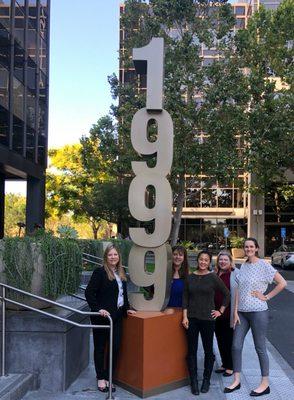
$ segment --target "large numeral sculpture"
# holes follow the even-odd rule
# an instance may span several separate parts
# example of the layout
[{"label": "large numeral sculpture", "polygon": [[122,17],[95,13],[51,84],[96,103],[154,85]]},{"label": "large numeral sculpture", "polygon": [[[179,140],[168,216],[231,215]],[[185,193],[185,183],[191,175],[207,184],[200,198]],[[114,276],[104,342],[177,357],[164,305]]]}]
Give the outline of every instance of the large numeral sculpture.
[{"label": "large numeral sculpture", "polygon": [[[152,155],[156,153],[156,167],[150,168],[145,161],[132,161],[132,168],[135,175],[129,187],[129,209],[134,218],[143,222],[154,221],[154,230],[151,234],[146,232],[145,228],[139,227],[129,229],[130,236],[134,243],[130,252],[128,262],[130,278],[134,284],[143,287],[154,285],[154,295],[152,300],[146,300],[142,293],[130,293],[130,302],[136,310],[159,311],[165,308],[168,301],[172,274],[172,254],[170,245],[166,243],[170,235],[172,216],[172,192],[169,182],[166,177],[170,172],[173,158],[173,124],[169,113],[162,108],[163,100],[163,78],[164,44],[163,38],[152,38],[151,42],[145,47],[133,49],[133,59],[137,73],[147,73],[147,91],[146,108],[141,109],[134,115],[131,126],[131,142],[137,153],[141,155]],[[157,138],[156,142],[149,142],[147,134],[149,120],[155,120],[157,124]],[[145,257],[147,252],[154,252],[155,270],[151,275],[145,269]],[[151,185],[155,190],[155,205],[151,208],[146,207],[146,191]]]}]

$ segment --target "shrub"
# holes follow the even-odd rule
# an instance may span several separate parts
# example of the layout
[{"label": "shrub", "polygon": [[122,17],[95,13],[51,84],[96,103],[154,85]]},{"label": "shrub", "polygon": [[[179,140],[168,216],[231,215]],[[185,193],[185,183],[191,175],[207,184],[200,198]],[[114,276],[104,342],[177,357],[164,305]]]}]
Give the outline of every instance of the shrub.
[{"label": "shrub", "polygon": [[[27,236],[23,238],[5,238],[2,242],[2,257],[4,266],[3,271],[7,284],[26,291],[31,291],[33,276],[35,271],[34,266],[36,262],[43,264],[42,287],[42,294],[47,297],[56,299],[59,295],[72,293],[76,292],[79,286],[82,262],[82,258],[80,249],[75,240],[55,238],[51,233],[38,232],[36,236],[31,237]],[[40,252],[42,257],[39,259]]]},{"label": "shrub", "polygon": [[245,239],[244,237],[234,236],[230,238],[230,243],[232,248],[243,248],[244,246]]}]

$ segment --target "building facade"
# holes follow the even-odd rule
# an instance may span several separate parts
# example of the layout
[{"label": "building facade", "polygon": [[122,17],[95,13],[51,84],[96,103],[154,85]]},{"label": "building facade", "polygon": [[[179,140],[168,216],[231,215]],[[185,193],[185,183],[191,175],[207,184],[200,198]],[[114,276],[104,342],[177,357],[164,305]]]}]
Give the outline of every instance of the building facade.
[{"label": "building facade", "polygon": [[32,232],[36,226],[44,226],[45,188],[45,173],[47,158],[48,117],[49,46],[50,0],[0,0],[0,95],[0,234],[0,239],[4,234],[4,214],[5,184],[6,180],[27,180],[26,226],[28,232]]},{"label": "building facade", "polygon": [[[208,247],[217,253],[225,242],[224,231],[228,229],[231,235],[238,236],[253,236],[258,238],[262,250],[261,253],[269,254],[281,244],[280,230],[282,226],[286,226],[289,240],[294,239],[293,226],[293,209],[292,216],[288,206],[282,210],[278,223],[275,219],[276,215],[275,208],[271,202],[261,196],[255,196],[242,191],[233,184],[223,187],[216,182],[208,187],[205,183],[206,175],[194,177],[186,176],[185,183],[186,194],[179,235],[180,240],[189,240],[201,246]],[[246,28],[248,21],[252,14],[262,3],[266,9],[276,9],[281,1],[277,0],[252,0],[247,2],[236,2],[231,4],[236,20],[234,30]],[[208,48],[202,45],[200,52],[204,66],[208,66],[219,57],[217,48]],[[136,73],[134,68],[125,69],[123,63],[120,63],[119,79],[122,84],[134,81]],[[144,76],[140,76],[138,87],[141,91],[146,90],[146,80]],[[126,34],[121,27],[120,32],[120,50],[123,51],[122,44]],[[244,173],[238,177],[242,179],[253,179]],[[124,13],[124,6],[121,5],[120,13]],[[204,139],[206,133],[202,133]],[[201,102],[201,95],[198,100]],[[294,179],[289,177],[290,181]]]}]

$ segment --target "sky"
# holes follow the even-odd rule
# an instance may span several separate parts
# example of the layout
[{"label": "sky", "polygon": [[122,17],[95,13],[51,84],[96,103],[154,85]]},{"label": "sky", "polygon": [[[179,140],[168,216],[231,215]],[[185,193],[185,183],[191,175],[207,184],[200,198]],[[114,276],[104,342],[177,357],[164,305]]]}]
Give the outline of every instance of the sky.
[{"label": "sky", "polygon": [[[113,101],[110,94],[110,88],[107,80],[107,76],[118,72],[119,24],[119,0],[51,0],[50,55],[49,102],[49,148],[61,147],[66,144],[77,143],[82,135],[87,135],[91,127],[102,116],[108,113],[109,108]],[[16,192],[25,193],[25,183],[6,182],[6,192]]]}]

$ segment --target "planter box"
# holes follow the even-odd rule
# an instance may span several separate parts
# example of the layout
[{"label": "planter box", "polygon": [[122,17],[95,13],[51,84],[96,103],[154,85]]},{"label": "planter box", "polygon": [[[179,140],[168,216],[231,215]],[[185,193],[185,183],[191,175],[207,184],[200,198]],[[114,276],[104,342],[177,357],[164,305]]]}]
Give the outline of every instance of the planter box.
[{"label": "planter box", "polygon": [[242,248],[233,248],[231,249],[233,258],[244,258],[244,249]]},{"label": "planter box", "polygon": [[182,325],[182,309],[168,309],[164,312],[138,312],[134,315],[126,317],[123,322],[123,336],[115,379],[119,385],[134,394],[143,398],[156,395],[162,393],[184,386],[188,385],[188,374],[185,357],[187,352],[187,347],[186,332]]},{"label": "planter box", "polygon": [[[66,390],[70,385],[89,364],[89,343],[90,329],[76,327],[37,313],[28,311],[9,311],[7,316],[6,353],[6,367],[7,373],[30,373],[34,375],[40,388],[51,392],[57,392]],[[78,323],[85,324],[89,322],[87,317],[58,308],[51,308],[50,313],[69,319]],[[67,305],[82,311],[87,310],[86,302],[66,296],[58,300]]]}]

